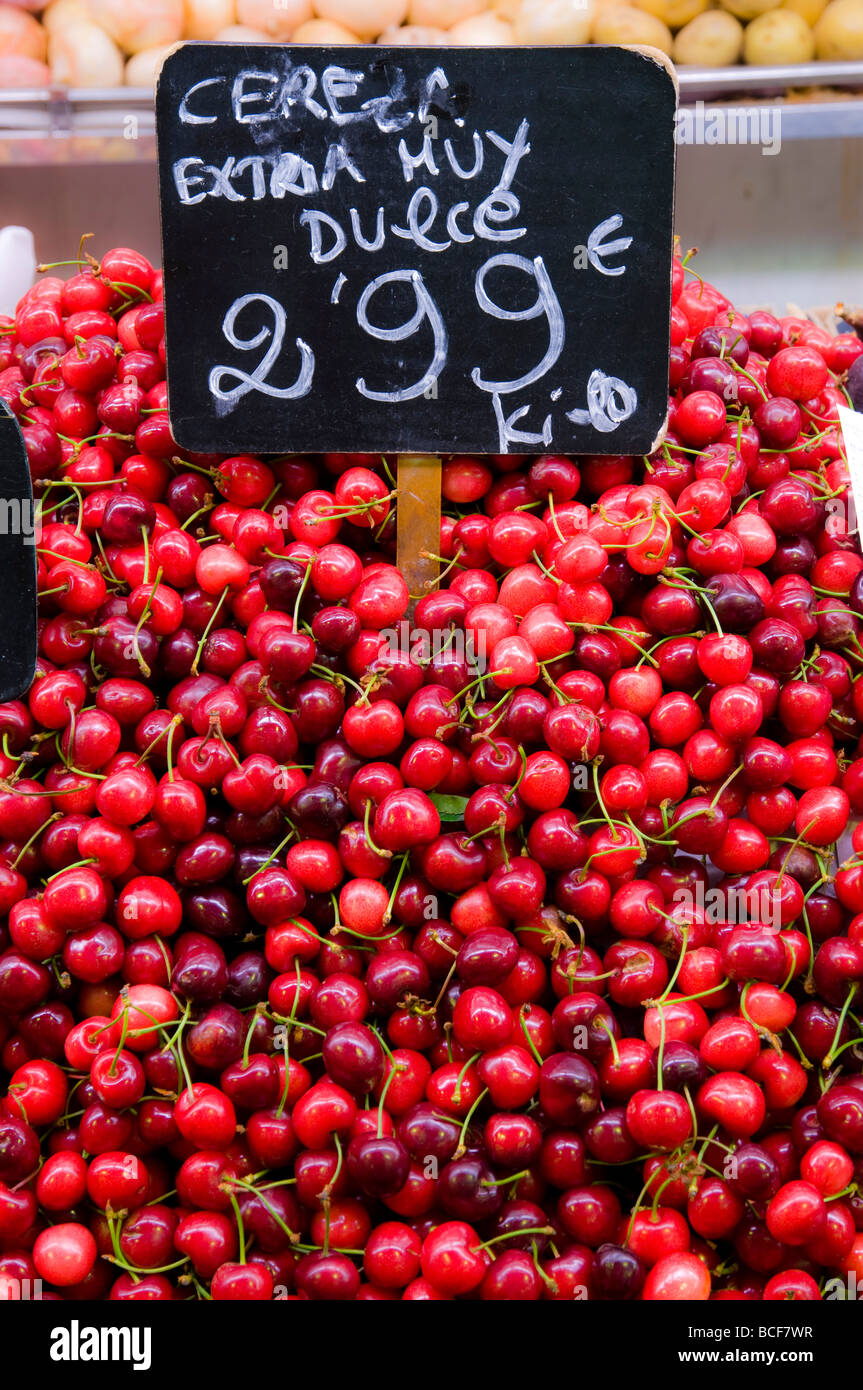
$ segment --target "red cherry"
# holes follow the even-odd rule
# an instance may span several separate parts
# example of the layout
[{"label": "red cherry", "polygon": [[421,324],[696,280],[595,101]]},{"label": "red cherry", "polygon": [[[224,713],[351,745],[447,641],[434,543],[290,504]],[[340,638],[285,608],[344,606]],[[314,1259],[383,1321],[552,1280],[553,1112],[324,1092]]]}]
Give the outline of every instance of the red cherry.
[{"label": "red cherry", "polygon": [[803,1244],[818,1237],[826,1222],[826,1210],[821,1192],[811,1183],[801,1180],[785,1183],[770,1201],[766,1215],[767,1225],[771,1235],[785,1244],[794,1246]]},{"label": "red cherry", "polygon": [[711,1278],[706,1265],[698,1256],[685,1252],[666,1255],[656,1263],[647,1275],[642,1296],[645,1301],[705,1301],[710,1298]]},{"label": "red cherry", "polygon": [[422,1245],[421,1266],[423,1274],[433,1288],[445,1294],[456,1295],[469,1292],[481,1283],[488,1261],[472,1228],[464,1222],[450,1221],[439,1226],[425,1238]]},{"label": "red cherry", "polygon": [[202,1149],[224,1149],[231,1143],[236,1132],[236,1120],[233,1106],[228,1098],[215,1087],[203,1082],[196,1082],[182,1093],[176,1103],[174,1112],[176,1124],[185,1139]]},{"label": "red cherry", "polygon": [[730,1133],[738,1137],[748,1138],[758,1130],[764,1118],[766,1107],[763,1094],[757,1085],[746,1077],[734,1071],[724,1071],[710,1078],[701,1086],[696,1097],[696,1107],[712,1122],[721,1124]]},{"label": "red cherry", "polygon": [[87,1227],[75,1222],[66,1222],[49,1227],[38,1236],[33,1248],[33,1258],[38,1274],[48,1282],[60,1287],[78,1284],[85,1279],[94,1266],[97,1256],[96,1242]]},{"label": "red cherry", "polygon": [[679,1147],[692,1133],[692,1119],[689,1107],[684,1097],[671,1091],[638,1090],[629,1099],[626,1109],[626,1125],[637,1145],[668,1150]]},{"label": "red cherry", "polygon": [[26,1062],[15,1070],[10,1079],[5,1103],[9,1112],[33,1126],[53,1125],[65,1111],[68,1088],[65,1074],[57,1064],[47,1060],[35,1060]]}]

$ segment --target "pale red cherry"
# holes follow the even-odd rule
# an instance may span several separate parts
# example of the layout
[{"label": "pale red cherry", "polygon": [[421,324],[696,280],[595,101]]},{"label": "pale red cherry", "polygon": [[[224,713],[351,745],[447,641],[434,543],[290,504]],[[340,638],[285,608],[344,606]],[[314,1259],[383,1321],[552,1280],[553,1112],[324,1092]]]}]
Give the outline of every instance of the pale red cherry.
[{"label": "pale red cherry", "polygon": [[521,686],[532,686],[539,676],[539,661],[530,643],[520,636],[504,637],[497,642],[492,650],[489,671],[499,689],[508,690]]},{"label": "pale red cherry", "polygon": [[689,1252],[675,1252],[660,1259],[652,1268],[646,1278],[642,1294],[643,1301],[708,1301],[711,1291],[711,1277],[706,1265],[698,1256]]}]

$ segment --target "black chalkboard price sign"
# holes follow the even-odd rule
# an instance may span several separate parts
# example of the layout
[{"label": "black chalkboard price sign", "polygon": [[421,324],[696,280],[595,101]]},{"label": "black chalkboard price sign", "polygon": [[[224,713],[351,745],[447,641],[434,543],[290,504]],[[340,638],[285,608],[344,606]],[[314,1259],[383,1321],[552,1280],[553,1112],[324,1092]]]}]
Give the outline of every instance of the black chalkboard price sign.
[{"label": "black chalkboard price sign", "polygon": [[666,416],[676,85],[660,55],[616,48],[465,49],[331,48],[194,43],[175,49],[161,69],[156,103],[164,267],[170,415],[177,443],[191,451],[270,452],[294,450],[644,453],[656,442]]},{"label": "black chalkboard price sign", "polygon": [[0,576],[0,703],[18,698],[29,688],[35,673],[37,650],[36,548],[38,541],[38,518],[35,512],[31,481],[25,446],[16,420],[4,402],[0,399]]}]

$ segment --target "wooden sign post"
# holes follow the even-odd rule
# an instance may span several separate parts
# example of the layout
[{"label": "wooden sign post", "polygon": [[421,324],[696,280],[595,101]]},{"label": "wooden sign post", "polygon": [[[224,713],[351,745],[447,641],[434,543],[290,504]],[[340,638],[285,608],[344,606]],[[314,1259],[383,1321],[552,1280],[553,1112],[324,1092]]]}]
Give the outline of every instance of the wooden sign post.
[{"label": "wooden sign post", "polygon": [[436,558],[440,548],[441,500],[441,459],[434,455],[401,455],[398,462],[397,533],[397,566],[402,573],[412,597],[410,617],[417,598],[430,591],[437,581],[439,564]]},{"label": "wooden sign post", "polygon": [[646,453],[657,443],[666,422],[676,84],[661,54],[603,47],[492,49],[331,48],[195,43],[177,47],[161,69],[156,98],[170,419],[179,446],[204,453],[371,452],[401,454],[399,560],[417,583],[428,583],[425,552],[438,553],[439,485],[427,457],[451,453]]}]

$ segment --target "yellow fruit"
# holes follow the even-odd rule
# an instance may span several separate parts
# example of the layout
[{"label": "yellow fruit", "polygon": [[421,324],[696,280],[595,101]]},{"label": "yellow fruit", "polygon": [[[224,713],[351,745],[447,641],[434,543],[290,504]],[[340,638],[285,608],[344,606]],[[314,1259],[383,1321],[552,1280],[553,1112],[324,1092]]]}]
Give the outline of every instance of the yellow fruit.
[{"label": "yellow fruit", "polygon": [[[236,16],[235,0],[184,0],[185,24],[184,37],[199,40],[211,40],[219,30],[234,23]],[[141,72],[147,71],[146,66],[142,59]],[[127,84],[131,85],[128,75],[130,65],[127,65]]]},{"label": "yellow fruit", "polygon": [[49,63],[54,81],[60,84],[77,87],[119,86],[123,84],[124,64],[120,50],[106,31],[96,24],[75,23],[63,26],[49,38]]},{"label": "yellow fruit", "polygon": [[743,21],[749,21],[779,6],[782,0],[721,0],[722,7]]},{"label": "yellow fruit", "polygon": [[89,7],[93,19],[122,49],[131,54],[156,46],[174,43],[183,37],[185,15],[182,0],[90,0]]},{"label": "yellow fruit", "polygon": [[604,5],[597,11],[592,32],[592,41],[598,44],[651,45],[670,55],[672,50],[673,41],[670,29],[654,15],[628,4]]},{"label": "yellow fruit", "polygon": [[89,9],[86,0],[54,0],[41,15],[42,24],[49,33],[53,32],[71,22],[90,22]]},{"label": "yellow fruit", "polygon": [[516,42],[527,45],[582,44],[588,42],[593,19],[593,0],[542,0],[524,0],[515,20],[515,34]]},{"label": "yellow fruit", "polygon": [[671,29],[676,30],[690,23],[694,18],[708,9],[709,0],[632,0],[637,7],[655,16]]},{"label": "yellow fruit", "polygon": [[742,49],[744,33],[742,25],[735,17],[723,10],[709,10],[695,18],[676,34],[672,55],[675,62],[684,65],[708,67],[720,67],[731,66],[738,63]]},{"label": "yellow fruit", "polygon": [[172,49],[174,45],[163,45],[140,51],[129,59],[125,65],[124,78],[125,85],[142,88],[155,87],[157,77],[165,58]]},{"label": "yellow fruit", "polygon": [[513,26],[505,20],[491,13],[483,13],[467,18],[452,26],[447,32],[449,42],[455,45],[468,46],[511,46],[514,42]]},{"label": "yellow fruit", "polygon": [[817,57],[824,60],[863,60],[863,0],[831,0],[815,25],[815,37]]},{"label": "yellow fruit", "polygon": [[259,43],[272,42],[271,37],[262,31],[246,25],[232,24],[221,29],[214,35],[214,39],[219,42],[246,43]]},{"label": "yellow fruit", "polygon": [[401,24],[407,16],[408,0],[314,0],[314,10],[317,17],[340,25],[358,35],[364,40],[372,40],[384,29],[393,24]]},{"label": "yellow fruit", "polygon": [[287,0],[277,6],[273,4],[273,0],[237,0],[237,23],[265,33],[277,40],[288,40],[300,25],[310,19],[313,13],[311,0]]},{"label": "yellow fruit", "polygon": [[23,57],[38,62],[44,61],[47,49],[47,35],[36,19],[25,11],[5,4],[0,11],[0,52],[5,57]]},{"label": "yellow fruit", "polygon": [[445,46],[449,41],[446,31],[430,26],[410,24],[390,26],[381,33],[377,40],[378,44],[397,46],[417,46],[426,47]]},{"label": "yellow fruit", "polygon": [[805,19],[809,26],[813,28],[829,0],[782,0],[782,8],[798,13]]},{"label": "yellow fruit", "polygon": [[38,88],[49,85],[51,80],[51,70],[46,64],[24,56],[0,53],[0,89]]},{"label": "yellow fruit", "polygon": [[788,10],[777,9],[755,19],[745,28],[743,57],[746,63],[752,65],[783,65],[810,62],[815,54],[815,42],[812,31],[800,15]]},{"label": "yellow fruit", "polygon": [[489,0],[410,0],[407,19],[409,24],[433,27],[439,29],[448,29],[457,23],[489,8]]},{"label": "yellow fruit", "polygon": [[355,44],[361,42],[359,36],[338,22],[316,18],[306,21],[293,33],[292,42],[297,43],[305,43],[325,46],[329,44]]}]

